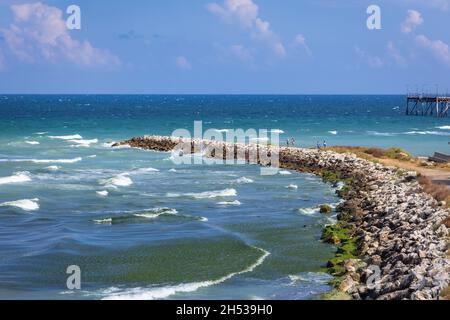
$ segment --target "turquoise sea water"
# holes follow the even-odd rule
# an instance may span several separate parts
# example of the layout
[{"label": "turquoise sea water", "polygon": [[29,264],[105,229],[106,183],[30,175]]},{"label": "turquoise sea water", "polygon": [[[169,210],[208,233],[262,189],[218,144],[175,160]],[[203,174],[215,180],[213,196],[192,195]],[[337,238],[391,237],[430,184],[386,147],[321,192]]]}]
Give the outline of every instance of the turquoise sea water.
[{"label": "turquoise sea water", "polygon": [[[401,146],[417,154],[428,154],[434,151],[448,152],[450,120],[404,116],[404,98],[399,96],[46,96],[2,96],[0,104],[0,298],[17,298],[98,299],[103,298],[186,299],[314,299],[331,288],[327,284],[329,276],[320,272],[325,263],[333,254],[334,248],[319,241],[322,228],[334,220],[318,213],[317,205],[338,202],[334,189],[315,176],[284,171],[275,176],[261,176],[259,167],[247,165],[174,165],[169,154],[124,148],[110,149],[110,142],[146,134],[168,135],[176,128],[192,129],[194,120],[202,120],[205,129],[262,128],[282,130],[281,140],[295,136],[298,145],[309,146],[325,139],[329,145],[358,145]],[[77,264],[81,269],[81,290],[66,289],[66,267]]]}]

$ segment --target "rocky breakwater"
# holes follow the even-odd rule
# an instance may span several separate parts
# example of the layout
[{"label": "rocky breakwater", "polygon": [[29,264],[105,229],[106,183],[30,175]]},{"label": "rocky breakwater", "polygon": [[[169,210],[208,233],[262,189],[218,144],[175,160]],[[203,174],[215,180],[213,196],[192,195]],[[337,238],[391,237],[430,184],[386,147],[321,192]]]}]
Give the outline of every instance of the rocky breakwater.
[{"label": "rocky breakwater", "polygon": [[206,156],[226,159],[235,158],[244,158],[248,162],[268,166],[272,161],[263,155],[278,153],[280,167],[303,172],[310,172],[321,175],[324,179],[340,185],[339,195],[345,200],[337,207],[338,215],[338,224],[325,230],[323,239],[338,246],[336,258],[328,262],[329,271],[336,276],[335,288],[356,299],[438,299],[442,290],[448,287],[450,280],[450,261],[448,255],[448,229],[442,222],[448,217],[449,211],[429,195],[425,193],[419,183],[415,172],[405,172],[396,168],[388,167],[359,158],[354,155],[300,148],[282,148],[278,149],[266,146],[235,144],[211,141],[183,139],[157,136],[150,136],[119,142],[113,146],[128,144],[132,147],[162,151],[195,152],[201,149]]}]

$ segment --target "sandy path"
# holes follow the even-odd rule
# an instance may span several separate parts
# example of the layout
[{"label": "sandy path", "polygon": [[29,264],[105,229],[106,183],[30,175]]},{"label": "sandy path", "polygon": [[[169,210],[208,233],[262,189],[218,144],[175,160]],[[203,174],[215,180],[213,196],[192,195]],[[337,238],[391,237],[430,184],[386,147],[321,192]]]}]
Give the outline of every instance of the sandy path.
[{"label": "sandy path", "polygon": [[410,170],[416,171],[423,175],[428,177],[434,181],[435,183],[444,184],[450,187],[450,170],[431,168],[422,167],[410,162],[396,160],[394,159],[377,159],[382,163],[388,166],[394,166]]}]

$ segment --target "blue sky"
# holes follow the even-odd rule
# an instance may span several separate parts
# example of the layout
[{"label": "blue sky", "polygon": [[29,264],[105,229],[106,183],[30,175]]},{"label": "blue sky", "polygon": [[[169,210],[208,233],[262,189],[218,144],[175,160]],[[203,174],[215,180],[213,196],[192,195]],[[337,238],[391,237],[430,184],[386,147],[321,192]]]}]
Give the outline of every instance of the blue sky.
[{"label": "blue sky", "polygon": [[[75,0],[69,1],[49,0],[38,2],[28,1],[0,0],[0,93],[222,93],[326,94],[405,93],[407,86],[434,92],[437,84],[442,91],[450,90],[450,26],[450,0],[282,0],[173,0],[163,1],[119,0],[111,1]],[[81,7],[81,30],[69,30],[65,27],[66,9],[71,3]],[[373,3],[381,8],[382,30],[369,30],[366,25],[366,9]]]}]

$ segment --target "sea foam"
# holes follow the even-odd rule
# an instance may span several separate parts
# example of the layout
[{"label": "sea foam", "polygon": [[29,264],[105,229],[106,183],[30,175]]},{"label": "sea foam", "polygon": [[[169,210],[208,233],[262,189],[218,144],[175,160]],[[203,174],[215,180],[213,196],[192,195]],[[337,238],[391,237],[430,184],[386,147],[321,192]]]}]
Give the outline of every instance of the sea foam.
[{"label": "sea foam", "polygon": [[133,182],[131,178],[129,178],[128,173],[122,173],[108,179],[100,180],[100,184],[105,185],[103,186],[113,188],[120,187],[124,187],[129,186],[133,184]]},{"label": "sea foam", "polygon": [[77,134],[73,135],[69,135],[59,136],[50,136],[48,137],[52,139],[69,140],[80,140],[84,138],[81,135]]},{"label": "sea foam", "polygon": [[236,181],[236,183],[243,184],[249,184],[254,182],[255,181],[249,178],[243,177],[240,178],[239,177]]},{"label": "sea foam", "polygon": [[29,172],[24,171],[26,172],[17,172],[10,176],[6,177],[1,177],[0,180],[0,185],[4,184],[19,183],[32,181],[31,180],[29,173]]},{"label": "sea foam", "polygon": [[35,198],[36,199],[26,199],[14,201],[6,202],[0,204],[0,206],[4,206],[15,207],[19,208],[25,211],[34,211],[39,209],[39,205],[38,203],[39,199]]},{"label": "sea foam", "polygon": [[71,139],[67,141],[77,144],[72,146],[73,147],[90,147],[91,144],[95,144],[98,143],[98,139],[85,140],[81,139]]},{"label": "sea foam", "polygon": [[32,145],[38,145],[41,144],[37,141],[25,141],[25,143]]},{"label": "sea foam", "polygon": [[192,197],[198,199],[208,199],[220,197],[232,197],[237,196],[237,192],[235,189],[229,188],[227,189],[216,191],[209,191],[198,193],[187,193],[183,194],[173,193],[169,193],[168,192],[167,197],[176,197],[185,196]]},{"label": "sea foam", "polygon": [[227,201],[219,202],[216,204],[226,206],[230,205],[237,206],[241,205],[241,202],[237,200],[233,201]]},{"label": "sea foam", "polygon": [[298,209],[299,212],[305,215],[312,215],[320,212],[320,208],[318,207],[311,207],[309,208],[302,208]]}]

